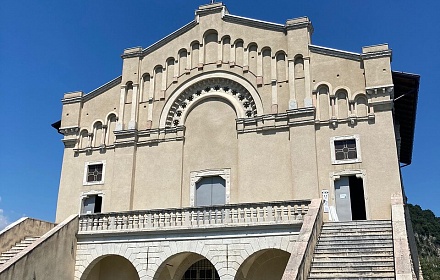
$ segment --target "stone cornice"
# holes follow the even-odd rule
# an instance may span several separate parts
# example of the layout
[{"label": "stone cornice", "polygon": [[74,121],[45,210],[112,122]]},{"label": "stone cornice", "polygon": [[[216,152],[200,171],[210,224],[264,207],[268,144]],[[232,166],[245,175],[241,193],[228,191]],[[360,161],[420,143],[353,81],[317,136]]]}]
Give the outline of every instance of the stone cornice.
[{"label": "stone cornice", "polygon": [[285,32],[287,30],[286,29],[285,25],[281,24],[264,21],[257,20],[249,18],[237,16],[235,15],[226,14],[223,19],[227,22],[239,24],[252,27],[281,32]]},{"label": "stone cornice", "polygon": [[286,22],[286,31],[299,29],[304,28],[308,28],[311,34],[312,32],[313,34],[314,29],[312,24],[308,17],[299,17],[301,18],[291,19]]},{"label": "stone cornice", "polygon": [[237,119],[237,132],[240,133],[259,132],[271,130],[285,130],[292,126],[297,126],[301,125],[314,124],[315,116],[315,107],[306,108],[296,109],[289,110],[285,113],[262,115],[256,117],[250,118],[245,118]]},{"label": "stone cornice", "polygon": [[223,11],[223,10],[227,8],[220,2],[221,3],[216,3],[203,5],[199,7],[199,9],[195,11],[196,16],[202,16],[210,14],[219,13]]},{"label": "stone cornice", "polygon": [[66,97],[61,100],[62,104],[64,105],[69,104],[78,103],[82,101],[82,96],[75,96],[77,97],[66,98]]},{"label": "stone cornice", "polygon": [[195,20],[194,20],[177,30],[156,42],[144,49],[140,51],[127,54],[122,54],[121,56],[123,59],[133,57],[140,57],[145,56],[149,54],[163,46],[178,37],[190,30],[198,24],[199,23]]},{"label": "stone cornice", "polygon": [[314,45],[309,45],[309,49],[311,52],[326,55],[331,56],[348,59],[357,61],[361,61],[362,57],[361,58],[361,54],[352,52],[345,51]]},{"label": "stone cornice", "polygon": [[120,84],[122,80],[122,76],[120,76],[110,81],[94,90],[83,96],[82,100],[85,101],[87,101],[108,90]]},{"label": "stone cornice", "polygon": [[384,50],[382,51],[370,52],[361,54],[361,56],[363,60],[379,58],[383,57],[387,57],[391,58],[392,56],[392,50]]},{"label": "stone cornice", "polygon": [[367,95],[379,95],[377,94],[385,95],[389,94],[390,95],[392,94],[394,89],[394,85],[392,84],[390,84],[388,85],[374,86],[370,87],[366,87],[366,91]]},{"label": "stone cornice", "polygon": [[69,127],[61,127],[59,130],[60,133],[66,136],[69,135],[76,135],[79,131],[79,127],[77,126],[73,126]]}]

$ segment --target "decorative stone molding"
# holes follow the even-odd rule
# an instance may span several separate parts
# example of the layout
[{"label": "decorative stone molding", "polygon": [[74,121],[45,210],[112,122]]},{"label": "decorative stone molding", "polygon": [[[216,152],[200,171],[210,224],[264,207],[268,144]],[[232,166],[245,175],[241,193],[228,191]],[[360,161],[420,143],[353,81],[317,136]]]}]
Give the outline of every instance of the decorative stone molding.
[{"label": "decorative stone molding", "polygon": [[240,133],[258,132],[270,130],[274,130],[287,129],[292,126],[305,125],[309,124],[313,124],[315,119],[315,110],[312,106],[308,108],[292,109],[287,111],[286,113],[270,114],[258,116],[251,118],[237,119],[237,132]]},{"label": "decorative stone molding", "polygon": [[225,203],[228,204],[230,203],[230,188],[231,190],[230,181],[230,168],[226,168],[224,169],[215,169],[196,171],[192,171],[190,174],[190,206],[195,206],[195,197],[196,183],[205,177],[218,176],[219,176],[224,179],[226,184],[225,189],[226,187],[225,193],[226,191]]},{"label": "decorative stone molding", "polygon": [[326,55],[335,57],[348,59],[350,60],[361,61],[361,54],[357,53],[339,50],[320,46],[314,45],[309,45],[309,49],[311,52]]},{"label": "decorative stone molding", "polygon": [[59,129],[59,132],[65,136],[76,135],[79,131],[79,127],[77,126],[73,126],[71,127],[64,127]]},{"label": "decorative stone molding", "polygon": [[391,57],[392,55],[392,51],[388,49],[388,50],[377,51],[375,52],[370,52],[361,54],[362,59],[364,60],[377,58],[386,57]]},{"label": "decorative stone molding", "polygon": [[247,89],[235,81],[223,78],[212,78],[203,80],[185,89],[174,101],[167,115],[165,126],[170,127],[182,125],[191,107],[203,100],[210,97],[220,97],[226,99],[235,107],[238,118],[253,117],[257,115],[257,108],[254,99]]},{"label": "decorative stone molding", "polygon": [[224,17],[224,21],[229,22],[247,26],[259,28],[267,30],[269,30],[281,32],[285,32],[286,28],[285,25],[276,23],[269,22],[238,16],[229,14],[225,14]]},{"label": "decorative stone molding", "polygon": [[368,96],[379,95],[377,94],[383,95],[392,94],[394,90],[394,86],[392,83],[391,85],[387,85],[374,87],[370,87],[366,88],[366,92]]},{"label": "decorative stone molding", "polygon": [[[357,135],[338,136],[332,137],[330,139],[330,144],[331,156],[332,164],[344,164],[357,163],[362,162],[361,151],[360,143],[360,139],[359,135],[355,134]],[[357,157],[358,158],[354,159],[336,160],[335,150],[335,146],[334,145],[335,141],[346,140],[352,140],[353,138],[356,142],[356,151]]]},{"label": "decorative stone molding", "polygon": [[365,169],[343,169],[345,170],[333,171],[335,172],[330,172],[329,176],[330,182],[329,197],[331,200],[330,207],[334,207],[336,202],[335,195],[335,180],[339,180],[341,176],[356,176],[357,178],[361,178],[363,182],[363,186],[365,203],[365,207],[367,219],[368,221],[370,214],[368,202],[369,198],[367,189],[368,189],[367,175]]}]

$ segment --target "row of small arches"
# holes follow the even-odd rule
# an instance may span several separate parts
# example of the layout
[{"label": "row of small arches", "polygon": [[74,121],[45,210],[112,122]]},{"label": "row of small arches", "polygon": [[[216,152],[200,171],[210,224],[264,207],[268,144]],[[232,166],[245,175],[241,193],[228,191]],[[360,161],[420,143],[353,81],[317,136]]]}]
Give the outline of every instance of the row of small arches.
[{"label": "row of small arches", "polygon": [[363,93],[357,93],[351,99],[350,97],[349,90],[345,88],[336,89],[333,94],[330,94],[330,90],[328,85],[323,84],[318,86],[316,91],[314,91],[313,96],[314,104],[317,109],[317,119],[323,121],[331,119],[346,119],[353,116],[360,117],[367,117],[370,112],[371,114],[368,104],[368,97]]},{"label": "row of small arches", "polygon": [[[159,100],[165,98],[165,92],[172,83],[177,82],[178,77],[190,72],[193,69],[202,67],[207,64],[228,64],[232,66],[242,67],[244,71],[252,73],[254,77],[261,76],[262,78],[261,84],[270,84],[275,80],[278,82],[287,82],[288,78],[288,68],[287,55],[285,51],[279,50],[275,52],[268,46],[259,49],[257,43],[253,42],[247,44],[241,39],[232,40],[230,36],[224,36],[219,40],[218,32],[214,30],[210,30],[205,33],[201,44],[199,41],[194,41],[190,44],[189,49],[183,48],[179,50],[176,57],[170,57],[166,60],[164,65],[156,65],[151,72],[142,74],[140,94],[140,102],[144,102],[150,100]],[[295,59],[295,78],[299,78],[304,77],[303,57],[299,54]],[[127,90],[126,104],[131,103],[132,98],[129,93],[129,86]],[[130,80],[127,85],[133,83]]]},{"label": "row of small arches", "polygon": [[90,129],[84,128],[80,131],[77,146],[78,149],[83,149],[95,147],[103,147],[113,145],[115,140],[114,132],[116,129],[117,117],[115,113],[110,113],[104,121],[98,120],[94,122]]}]

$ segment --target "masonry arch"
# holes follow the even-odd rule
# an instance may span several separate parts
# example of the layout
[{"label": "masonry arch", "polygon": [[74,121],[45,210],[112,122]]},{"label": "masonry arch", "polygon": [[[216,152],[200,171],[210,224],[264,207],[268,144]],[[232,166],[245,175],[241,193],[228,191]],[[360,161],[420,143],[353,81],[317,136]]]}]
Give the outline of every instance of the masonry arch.
[{"label": "masonry arch", "polygon": [[195,77],[178,88],[170,97],[163,108],[160,119],[160,127],[172,127],[184,124],[186,116],[191,109],[205,99],[214,97],[218,97],[230,103],[234,108],[238,118],[254,117],[259,114],[263,114],[263,107],[261,99],[258,93],[252,84],[243,78],[227,72],[221,71],[216,71],[209,73],[200,75]]},{"label": "masonry arch", "polygon": [[244,261],[240,266],[235,276],[234,280],[265,280],[269,279],[274,280],[281,280],[282,277],[289,259],[290,255],[287,251],[271,248],[273,249],[266,249],[260,250],[254,253],[244,260]]},{"label": "masonry arch", "polygon": [[135,280],[140,280],[139,274],[135,267],[129,260],[122,256],[113,254],[104,255],[97,258],[91,262],[82,275],[80,279],[83,280],[110,280],[114,279]]},{"label": "masonry arch", "polygon": [[200,254],[192,252],[182,252],[173,255],[169,257],[164,261],[160,265],[157,270],[153,278],[159,280],[180,279],[184,280],[187,279],[196,280],[200,279],[207,280],[220,280],[218,270],[212,262],[206,257]]}]

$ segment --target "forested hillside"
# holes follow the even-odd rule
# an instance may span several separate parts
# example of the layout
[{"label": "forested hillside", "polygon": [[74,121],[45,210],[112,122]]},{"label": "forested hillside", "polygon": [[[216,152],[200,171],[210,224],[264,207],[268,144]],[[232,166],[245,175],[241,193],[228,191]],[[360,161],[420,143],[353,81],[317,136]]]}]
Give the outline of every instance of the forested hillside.
[{"label": "forested hillside", "polygon": [[423,210],[419,205],[415,205],[408,204],[418,249],[420,260],[422,267],[423,275],[425,280],[436,280],[440,279],[440,218],[435,216],[431,210]]}]

